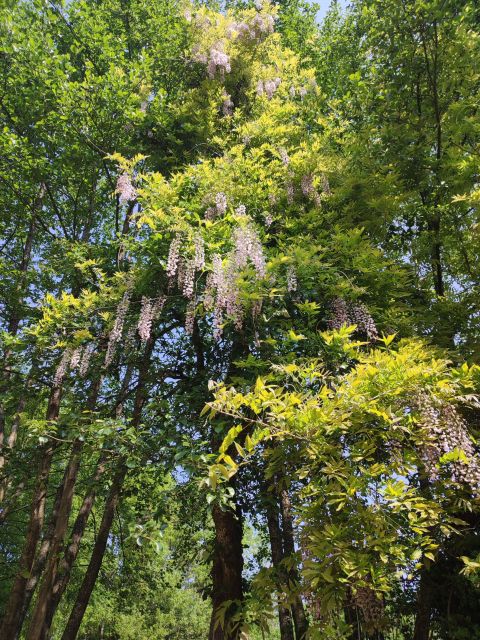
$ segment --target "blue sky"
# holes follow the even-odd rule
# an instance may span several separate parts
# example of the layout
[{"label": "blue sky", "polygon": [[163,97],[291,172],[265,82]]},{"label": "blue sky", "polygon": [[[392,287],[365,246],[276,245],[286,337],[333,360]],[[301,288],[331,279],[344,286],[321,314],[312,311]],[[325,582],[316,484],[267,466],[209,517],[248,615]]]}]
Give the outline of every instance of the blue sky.
[{"label": "blue sky", "polygon": [[[322,21],[321,20],[326,13],[330,5],[331,1],[332,0],[316,0],[316,3],[320,5],[320,9],[318,15],[318,21]],[[344,6],[347,4],[347,0],[340,0],[340,5]]]}]

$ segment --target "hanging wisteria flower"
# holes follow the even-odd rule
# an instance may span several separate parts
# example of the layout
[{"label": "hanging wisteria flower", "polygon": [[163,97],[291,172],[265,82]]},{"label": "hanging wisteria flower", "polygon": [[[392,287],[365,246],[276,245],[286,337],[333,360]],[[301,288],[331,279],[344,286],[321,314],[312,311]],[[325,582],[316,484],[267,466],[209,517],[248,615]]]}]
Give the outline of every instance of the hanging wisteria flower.
[{"label": "hanging wisteria flower", "polygon": [[71,357],[70,364],[70,369],[73,370],[79,367],[82,355],[82,347],[77,347],[77,348],[73,350]]},{"label": "hanging wisteria flower", "polygon": [[181,242],[181,238],[178,233],[173,239],[171,243],[169,248],[169,252],[167,262],[166,272],[168,277],[172,278],[176,275],[179,263]]},{"label": "hanging wisteria flower", "polygon": [[153,319],[153,305],[152,300],[144,296],[143,295],[141,303],[141,307],[139,319],[137,327],[138,333],[142,342],[146,342],[150,337]]},{"label": "hanging wisteria flower", "polygon": [[187,261],[185,269],[185,274],[183,282],[183,294],[187,299],[191,299],[193,295],[194,290],[195,268],[195,259]]},{"label": "hanging wisteria flower", "polygon": [[194,257],[194,264],[196,269],[199,270],[203,269],[205,265],[205,248],[203,236],[199,233],[196,233],[194,240],[194,248],[195,252]]},{"label": "hanging wisteria flower", "polygon": [[266,264],[262,244],[254,227],[250,223],[236,228],[233,235],[234,239],[234,252],[233,259],[235,264],[239,269],[243,268],[247,265],[248,259],[252,263],[257,273],[258,277],[264,278],[266,274]]},{"label": "hanging wisteria flower", "polygon": [[112,362],[117,343],[120,341],[126,316],[129,308],[130,302],[131,291],[127,290],[124,294],[121,301],[117,307],[114,325],[110,333],[107,348],[105,360],[105,366],[108,367]]},{"label": "hanging wisteria flower", "polygon": [[371,628],[377,628],[379,625],[384,614],[384,607],[383,600],[379,598],[373,589],[367,586],[357,587],[357,588],[353,598],[355,604],[360,610],[367,626]]},{"label": "hanging wisteria flower", "polygon": [[54,387],[60,387],[66,374],[67,373],[72,356],[72,348],[67,348],[63,353],[54,375],[53,382]]},{"label": "hanging wisteria flower", "polygon": [[290,97],[294,98],[296,95],[296,90],[294,86],[292,85],[289,90],[289,93]]},{"label": "hanging wisteria flower", "polygon": [[220,192],[216,194],[215,199],[215,204],[216,210],[218,215],[223,215],[226,213],[227,207],[228,202],[227,197],[224,192]]},{"label": "hanging wisteria flower", "polygon": [[369,340],[375,341],[378,337],[378,332],[374,321],[366,306],[360,303],[348,303],[342,298],[336,298],[331,305],[331,316],[328,322],[328,326],[332,329],[338,329],[344,326],[357,325],[357,330],[361,333],[366,335]]},{"label": "hanging wisteria flower", "polygon": [[240,204],[235,210],[235,213],[239,216],[245,216],[246,214],[246,207],[244,204]]},{"label": "hanging wisteria flower", "polygon": [[435,403],[431,397],[425,393],[419,393],[414,404],[420,415],[420,426],[426,434],[426,441],[422,446],[420,452],[429,479],[433,482],[439,479],[440,464],[442,456],[458,453],[448,463],[452,481],[469,485],[477,496],[480,495],[480,460],[469,434],[466,422],[452,405],[439,402]]},{"label": "hanging wisteria flower", "polygon": [[87,375],[89,368],[91,359],[94,352],[94,347],[91,343],[83,349],[83,351],[79,368],[79,374],[83,379]]},{"label": "hanging wisteria flower", "polygon": [[116,187],[116,191],[119,195],[120,202],[128,202],[133,200],[137,197],[137,193],[132,183],[129,175],[125,171],[118,177]]},{"label": "hanging wisteria flower", "polygon": [[287,151],[284,147],[280,147],[279,149],[279,153],[282,163],[286,166],[288,166],[290,162],[290,159]]},{"label": "hanging wisteria flower", "polygon": [[290,292],[294,292],[297,290],[298,284],[296,272],[294,267],[290,266],[287,272],[287,290]]},{"label": "hanging wisteria flower", "polygon": [[264,217],[265,223],[265,224],[267,228],[271,226],[273,222],[273,218],[271,214],[270,213],[266,213]]},{"label": "hanging wisteria flower", "polygon": [[268,99],[271,100],[277,88],[277,86],[274,80],[266,80],[264,84],[265,93]]},{"label": "hanging wisteria flower", "polygon": [[288,204],[292,204],[294,200],[295,194],[295,189],[294,185],[292,181],[288,181],[286,186],[287,198],[287,202]]},{"label": "hanging wisteria flower", "polygon": [[362,304],[355,304],[350,306],[350,316],[353,324],[356,324],[359,330],[367,336],[370,340],[374,340],[378,339],[378,332],[374,320],[366,307]]},{"label": "hanging wisteria flower", "polygon": [[257,81],[256,92],[258,96],[262,96],[264,93],[264,84],[262,80]]},{"label": "hanging wisteria flower", "polygon": [[223,49],[223,44],[220,42],[215,45],[216,46],[211,48],[207,70],[209,77],[213,79],[218,71],[218,73],[222,78],[225,73],[229,73],[231,70],[230,59]]}]

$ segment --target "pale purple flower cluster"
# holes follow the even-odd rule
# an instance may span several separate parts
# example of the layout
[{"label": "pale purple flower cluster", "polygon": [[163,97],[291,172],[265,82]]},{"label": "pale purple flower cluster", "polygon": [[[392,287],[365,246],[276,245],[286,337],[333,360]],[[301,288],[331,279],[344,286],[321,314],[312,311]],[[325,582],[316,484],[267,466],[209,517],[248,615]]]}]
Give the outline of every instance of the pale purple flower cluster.
[{"label": "pale purple flower cluster", "polygon": [[297,275],[294,267],[290,266],[288,269],[287,274],[287,288],[288,292],[294,292],[298,289],[298,284]]},{"label": "pale purple flower cluster", "polygon": [[280,78],[276,77],[275,79],[263,81],[261,80],[258,81],[256,91],[257,91],[257,95],[261,96],[266,95],[267,99],[271,99],[278,88],[281,82]]},{"label": "pale purple flower cluster", "polygon": [[156,299],[152,299],[142,296],[141,307],[137,328],[138,333],[142,342],[146,342],[150,337],[153,323],[160,313],[164,305],[166,298],[162,296]]},{"label": "pale purple flower cluster", "polygon": [[268,13],[258,13],[254,18],[252,22],[252,26],[254,37],[258,38],[272,34],[274,31],[274,19],[272,15]]},{"label": "pale purple flower cluster", "polygon": [[244,21],[238,23],[234,22],[229,25],[227,29],[227,37],[231,39],[238,38],[253,40],[260,40],[273,33],[274,29],[274,17],[267,10],[267,6],[263,12],[264,7],[259,5],[257,8],[258,13],[253,19],[250,24]]},{"label": "pale purple flower cluster", "polygon": [[467,424],[453,405],[438,402],[434,403],[433,399],[424,392],[417,396],[415,405],[420,414],[420,425],[424,430],[428,441],[422,445],[420,454],[430,480],[434,481],[439,479],[439,460],[444,455],[452,452],[457,449],[465,454],[466,460],[457,460],[449,463],[452,482],[468,484],[478,496],[480,490],[480,461],[468,432]]},{"label": "pale purple flower cluster", "polygon": [[292,181],[288,181],[286,185],[287,198],[287,202],[288,204],[292,204],[294,200],[295,194],[295,187]]},{"label": "pale purple flower cluster", "polygon": [[271,214],[270,213],[266,213],[264,217],[265,224],[267,228],[271,226],[273,222],[273,218]]},{"label": "pale purple flower cluster", "polygon": [[330,317],[328,321],[328,325],[330,329],[338,330],[343,326],[349,326],[351,323],[350,319],[348,306],[345,300],[340,297],[334,299],[331,305],[331,310]]},{"label": "pale purple flower cluster", "polygon": [[308,197],[312,196],[315,190],[314,187],[313,182],[313,178],[312,174],[307,174],[302,177],[301,182],[301,189],[303,194]]},{"label": "pale purple flower cluster", "polygon": [[239,226],[235,229],[233,236],[234,241],[233,260],[236,267],[241,269],[247,266],[248,260],[252,263],[259,278],[264,278],[266,274],[266,263],[262,245],[257,232],[251,223],[245,225]]},{"label": "pale purple flower cluster", "polygon": [[119,195],[120,202],[128,202],[133,200],[137,197],[137,193],[132,183],[129,174],[124,172],[120,174],[117,180],[116,189],[116,193],[120,194]]},{"label": "pale purple flower cluster", "polygon": [[82,347],[78,347],[73,350],[70,361],[70,369],[73,370],[78,368],[81,360],[82,352]]},{"label": "pale purple flower cluster", "polygon": [[235,213],[239,216],[246,216],[246,207],[244,204],[240,204],[235,210]]},{"label": "pale purple flower cluster", "polygon": [[188,299],[192,299],[194,291],[195,273],[195,258],[186,262],[184,275],[183,282],[183,287],[182,294]]},{"label": "pale purple flower cluster", "polygon": [[129,308],[131,292],[128,289],[124,294],[117,308],[114,325],[110,333],[107,348],[105,360],[105,366],[108,367],[111,363],[113,359],[117,343],[120,341],[122,335],[125,319]]},{"label": "pale purple flower cluster", "polygon": [[195,268],[199,270],[203,269],[205,265],[205,248],[203,236],[199,233],[196,233],[194,240],[194,260]]},{"label": "pale purple flower cluster", "polygon": [[369,340],[376,340],[378,337],[378,332],[374,320],[366,307],[362,304],[347,303],[343,298],[336,298],[331,305],[331,315],[328,324],[329,328],[334,329],[339,329],[343,326],[357,325],[357,330],[361,333],[366,335]]},{"label": "pale purple flower cluster", "polygon": [[63,353],[54,375],[53,382],[53,387],[60,387],[68,370],[72,355],[72,349],[67,347]]},{"label": "pale purple flower cluster", "polygon": [[169,248],[169,252],[167,260],[166,272],[169,278],[173,278],[176,274],[178,269],[180,257],[181,238],[179,234],[176,234],[171,243]]},{"label": "pale purple flower cluster", "polygon": [[223,78],[225,74],[231,71],[230,57],[224,52],[223,42],[218,42],[215,46],[210,49],[209,58],[207,68],[207,72],[210,78],[214,78],[217,73]]},{"label": "pale purple flower cluster", "polygon": [[83,352],[81,358],[79,369],[79,374],[83,379],[87,374],[89,369],[92,356],[94,352],[94,348],[93,344],[89,344],[83,348]]},{"label": "pale purple flower cluster", "polygon": [[280,147],[278,151],[282,162],[285,166],[288,166],[290,162],[290,158],[287,151],[284,147]]},{"label": "pale purple flower cluster", "polygon": [[[214,333],[216,340],[221,337],[223,324],[226,316],[232,318],[236,327],[241,328],[243,322],[244,310],[238,295],[237,275],[239,271],[251,263],[254,268],[258,278],[264,278],[266,274],[266,263],[261,243],[257,233],[252,224],[248,223],[237,227],[233,234],[234,246],[224,262],[219,254],[214,255],[212,261],[212,271],[207,278],[206,286],[203,303],[207,310],[213,310]],[[252,310],[253,315],[260,312],[261,305],[255,304]]]},{"label": "pale purple flower cluster", "polygon": [[216,194],[215,199],[215,207],[218,215],[223,215],[226,213],[228,201],[227,202],[227,197],[224,192],[220,192]]},{"label": "pale purple flower cluster", "polygon": [[146,342],[150,337],[153,320],[153,304],[152,300],[144,296],[143,295],[141,303],[141,307],[139,319],[137,327],[138,333],[142,342]]}]

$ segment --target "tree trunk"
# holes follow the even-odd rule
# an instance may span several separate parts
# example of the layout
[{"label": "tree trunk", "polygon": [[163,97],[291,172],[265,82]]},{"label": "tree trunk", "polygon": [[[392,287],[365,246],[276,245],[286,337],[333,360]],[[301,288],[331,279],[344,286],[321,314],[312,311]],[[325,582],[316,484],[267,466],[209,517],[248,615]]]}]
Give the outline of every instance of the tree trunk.
[{"label": "tree trunk", "polygon": [[[291,505],[290,499],[287,491],[284,488],[280,493],[280,497],[283,531],[283,540],[284,552],[286,557],[293,556],[295,552],[293,521]],[[292,605],[292,610],[296,640],[305,640],[308,629],[308,622],[301,596],[297,594]],[[300,584],[298,569],[292,568],[289,573],[289,583],[296,585]]]},{"label": "tree trunk", "polygon": [[[121,460],[118,470],[114,478],[107,497],[100,526],[89,563],[61,640],[75,640],[99,573],[107,545],[108,539],[116,508],[118,504],[127,472],[126,460]],[[155,339],[152,335],[147,341],[142,359],[139,368],[138,380],[132,416],[131,425],[137,428],[140,423],[143,407],[147,397],[146,390],[146,385],[151,358],[155,343]]]},{"label": "tree trunk", "polygon": [[37,476],[37,482],[33,497],[29,523],[25,538],[25,542],[19,563],[19,569],[15,578],[5,612],[0,632],[1,640],[15,640],[19,634],[23,620],[22,613],[27,587],[33,567],[37,545],[43,525],[45,510],[47,484],[54,448],[50,446],[43,450],[42,457]]},{"label": "tree trunk", "polygon": [[[15,640],[20,630],[21,620],[27,585],[32,571],[37,547],[44,521],[48,479],[52,462],[55,446],[49,443],[42,450],[31,507],[29,522],[25,536],[25,542],[19,562],[19,568],[13,584],[0,630],[0,639],[5,640]],[[46,417],[47,421],[54,421],[58,418],[61,394],[61,386],[56,386],[52,389],[48,404]]]},{"label": "tree trunk", "polygon": [[[214,505],[212,513],[215,529],[215,541],[212,574],[213,585],[212,594],[212,615],[210,625],[209,640],[236,640],[239,636],[238,624],[233,629],[229,623],[228,618],[236,611],[243,601],[243,587],[242,582],[243,560],[242,537],[243,530],[240,511],[222,510],[218,505]],[[218,613],[225,601],[234,601],[228,609],[224,625],[217,624]]]},{"label": "tree trunk", "polygon": [[106,502],[101,522],[90,560],[76,599],[61,640],[75,640],[99,573],[107,545],[109,535],[115,512],[120,496],[123,484],[127,471],[127,467],[122,463],[113,480]]},{"label": "tree trunk", "polygon": [[67,529],[80,461],[80,456],[83,443],[76,441],[73,446],[63,483],[59,507],[56,514],[54,530],[49,547],[48,560],[46,564],[45,574],[42,581],[35,608],[31,618],[29,629],[26,635],[26,640],[44,640],[47,630],[44,624],[48,603],[53,587],[58,566],[59,556]]},{"label": "tree trunk", "polygon": [[[272,495],[266,495],[266,510],[272,560],[278,582],[279,592],[283,591],[282,585],[286,578],[281,563],[284,558],[283,539],[279,521],[279,510],[276,496]],[[278,614],[281,640],[294,640],[294,634],[290,610],[279,601],[278,606]]]},{"label": "tree trunk", "polygon": [[[53,523],[53,529],[50,541],[45,573],[27,634],[25,640],[44,640],[50,627],[45,625],[48,605],[49,601],[52,597],[53,586],[56,578],[59,560],[68,526],[80,463],[83,441],[77,439],[73,444],[69,460],[60,488],[60,496]],[[87,404],[87,410],[94,411],[103,377],[99,376],[92,384]]]},{"label": "tree trunk", "polygon": [[431,589],[428,571],[424,569],[421,573],[420,578],[420,582],[417,597],[417,611],[415,621],[413,640],[429,640],[430,635],[431,615],[432,606]]},{"label": "tree trunk", "polygon": [[93,508],[96,496],[96,486],[105,470],[105,457],[102,456],[98,464],[93,478],[91,484],[91,489],[86,493],[74,523],[70,537],[70,541],[65,551],[57,572],[52,588],[52,592],[47,607],[44,626],[50,630],[54,615],[62,597],[68,585],[73,567],[79,552],[82,539],[85,532],[89,517]]}]

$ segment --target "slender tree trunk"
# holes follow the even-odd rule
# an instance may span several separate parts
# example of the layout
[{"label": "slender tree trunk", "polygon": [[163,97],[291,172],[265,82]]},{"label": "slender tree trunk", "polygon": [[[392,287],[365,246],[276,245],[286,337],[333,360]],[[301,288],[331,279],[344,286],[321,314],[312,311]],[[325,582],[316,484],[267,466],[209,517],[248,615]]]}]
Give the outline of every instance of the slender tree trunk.
[{"label": "slender tree trunk", "polygon": [[[242,571],[243,567],[242,533],[243,531],[241,517],[239,510],[235,512],[231,510],[222,510],[218,505],[214,505],[212,513],[215,529],[215,541],[212,574],[213,583],[212,600],[212,615],[210,625],[209,640],[237,640],[240,631],[238,627],[231,629],[228,624],[228,617],[243,601]],[[218,611],[226,600],[233,602],[225,617],[225,625],[217,624]]]},{"label": "slender tree trunk", "polygon": [[[33,567],[37,548],[44,522],[48,480],[54,452],[55,446],[49,442],[42,450],[37,476],[37,480],[33,495],[29,522],[25,537],[25,542],[19,562],[19,568],[13,584],[0,630],[0,639],[5,640],[15,640],[20,630],[23,607],[27,586]],[[47,421],[56,421],[59,415],[61,392],[61,386],[54,386],[51,392],[48,404],[46,417]]]},{"label": "slender tree trunk", "polygon": [[430,634],[432,602],[430,581],[428,571],[424,569],[421,573],[420,578],[420,582],[417,597],[417,611],[415,621],[413,640],[429,640]]},{"label": "slender tree trunk", "polygon": [[[119,502],[127,470],[125,460],[121,460],[108,494],[103,513],[102,518],[90,560],[61,640],[75,640],[97,579],[107,546],[108,538],[117,506]],[[147,341],[140,366],[132,416],[131,425],[138,429],[141,419],[143,407],[147,397],[146,385],[151,358],[155,343],[155,339],[152,335]]]},{"label": "slender tree trunk", "polygon": [[[267,524],[269,533],[272,561],[273,566],[276,572],[276,576],[279,583],[279,591],[283,591],[282,587],[285,577],[281,563],[284,558],[283,537],[279,521],[279,510],[276,496],[272,495],[266,495],[266,504]],[[289,609],[280,602],[278,604],[278,614],[281,640],[294,640],[294,633],[291,616]]]},{"label": "slender tree trunk", "polygon": [[[53,587],[56,577],[60,557],[68,525],[80,463],[83,441],[78,438],[73,444],[68,463],[60,489],[60,496],[53,523],[53,529],[46,562],[46,568],[33,614],[31,620],[29,629],[26,635],[26,640],[44,640],[49,630],[45,623],[48,604],[52,594]],[[93,411],[96,405],[99,391],[103,377],[99,376],[92,383],[87,404],[87,410]]]},{"label": "slender tree trunk", "polygon": [[123,484],[127,470],[126,466],[122,464],[116,474],[113,481],[108,494],[101,522],[88,566],[74,604],[61,640],[75,640],[99,573],[107,545],[109,535],[117,505],[120,497]]},{"label": "slender tree trunk", "polygon": [[[283,489],[280,493],[280,501],[281,505],[284,551],[286,557],[293,556],[295,552],[293,521],[291,503],[287,490]],[[296,594],[292,607],[292,612],[294,624],[296,640],[305,640],[308,629],[308,622],[301,596]],[[289,581],[296,585],[300,584],[298,569],[292,568],[289,573]]]},{"label": "slender tree trunk", "polygon": [[27,586],[30,579],[34,563],[37,546],[43,525],[45,510],[47,484],[54,448],[51,446],[43,450],[41,462],[37,474],[37,481],[33,497],[29,523],[25,538],[25,542],[19,562],[19,569],[14,581],[0,630],[0,639],[5,640],[15,640],[19,634],[23,620],[22,615]]},{"label": "slender tree trunk", "polygon": [[60,562],[58,570],[53,584],[51,596],[48,603],[45,618],[45,628],[50,629],[56,610],[67,587],[70,579],[72,570],[79,552],[82,539],[85,532],[89,517],[93,508],[96,496],[97,485],[106,468],[106,458],[102,456],[98,464],[91,483],[91,489],[86,493],[74,523],[70,537],[70,541]]}]

